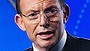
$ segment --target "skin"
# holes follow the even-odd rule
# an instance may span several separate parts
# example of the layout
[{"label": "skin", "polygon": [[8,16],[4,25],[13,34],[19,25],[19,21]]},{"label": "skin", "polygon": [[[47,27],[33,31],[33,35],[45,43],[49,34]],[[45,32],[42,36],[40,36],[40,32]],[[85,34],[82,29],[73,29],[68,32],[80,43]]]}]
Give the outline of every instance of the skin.
[{"label": "skin", "polygon": [[[32,21],[28,21],[30,20],[26,17],[22,16],[22,17],[18,14],[15,15],[15,22],[21,30],[26,31],[27,34],[30,39],[34,44],[35,47],[39,50],[44,51],[48,50],[52,47],[60,40],[63,35],[64,29],[64,25],[66,22],[68,17],[69,11],[68,6],[66,6],[66,9],[61,9],[60,3],[56,0],[26,0],[28,1],[24,0],[20,0],[20,7],[21,11],[24,15],[28,15],[28,14],[33,11],[30,10],[39,11],[40,11],[39,21],[38,19],[36,22]],[[50,18],[50,19],[45,16],[44,11],[46,8],[51,7],[49,6],[54,6],[58,8],[60,11],[53,16],[55,18]],[[38,33],[43,32],[47,32],[48,31],[54,31],[53,36],[52,36],[48,38],[44,38],[44,39],[37,35]],[[46,23],[51,24],[48,26],[46,24]],[[46,27],[42,25],[46,25],[48,27]],[[50,21],[51,20],[53,21]]]}]

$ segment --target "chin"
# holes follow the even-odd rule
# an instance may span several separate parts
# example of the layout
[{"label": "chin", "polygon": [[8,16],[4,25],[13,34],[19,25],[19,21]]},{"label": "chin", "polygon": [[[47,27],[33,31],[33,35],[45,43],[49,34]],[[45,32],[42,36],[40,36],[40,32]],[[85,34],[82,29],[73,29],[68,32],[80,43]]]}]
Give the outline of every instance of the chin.
[{"label": "chin", "polygon": [[57,42],[55,41],[41,41],[41,44],[39,41],[39,45],[44,48],[49,48],[55,44]]}]

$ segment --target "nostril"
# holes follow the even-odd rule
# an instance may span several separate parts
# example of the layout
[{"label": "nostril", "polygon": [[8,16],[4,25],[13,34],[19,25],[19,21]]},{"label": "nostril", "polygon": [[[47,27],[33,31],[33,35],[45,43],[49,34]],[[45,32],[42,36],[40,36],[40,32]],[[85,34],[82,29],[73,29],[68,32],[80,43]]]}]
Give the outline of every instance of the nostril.
[{"label": "nostril", "polygon": [[39,26],[46,28],[47,28],[51,25],[49,23],[47,23]]},{"label": "nostril", "polygon": [[51,25],[48,23],[45,25],[49,27]]}]

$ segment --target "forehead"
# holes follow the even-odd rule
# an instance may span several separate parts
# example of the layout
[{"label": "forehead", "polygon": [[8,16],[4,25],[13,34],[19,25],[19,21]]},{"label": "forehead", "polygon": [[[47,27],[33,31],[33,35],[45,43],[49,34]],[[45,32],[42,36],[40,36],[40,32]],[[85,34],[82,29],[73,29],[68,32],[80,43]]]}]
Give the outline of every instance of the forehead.
[{"label": "forehead", "polygon": [[20,0],[20,6],[21,10],[25,9],[23,10],[34,9],[40,9],[42,6],[42,8],[46,8],[50,5],[59,5],[57,4],[58,0]]},{"label": "forehead", "polygon": [[27,4],[25,3],[34,4],[38,4],[47,2],[48,3],[55,2],[57,0],[20,0],[20,3]]}]

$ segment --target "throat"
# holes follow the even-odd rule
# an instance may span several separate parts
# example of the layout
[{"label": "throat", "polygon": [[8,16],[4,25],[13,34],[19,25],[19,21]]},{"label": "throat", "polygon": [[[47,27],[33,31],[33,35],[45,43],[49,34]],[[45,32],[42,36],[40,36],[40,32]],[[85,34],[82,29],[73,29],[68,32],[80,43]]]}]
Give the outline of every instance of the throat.
[{"label": "throat", "polygon": [[33,42],[33,50],[36,51],[48,51],[49,47],[42,47],[38,46],[38,48]]}]

